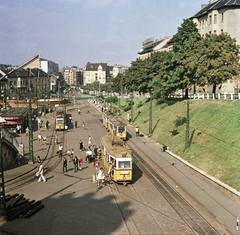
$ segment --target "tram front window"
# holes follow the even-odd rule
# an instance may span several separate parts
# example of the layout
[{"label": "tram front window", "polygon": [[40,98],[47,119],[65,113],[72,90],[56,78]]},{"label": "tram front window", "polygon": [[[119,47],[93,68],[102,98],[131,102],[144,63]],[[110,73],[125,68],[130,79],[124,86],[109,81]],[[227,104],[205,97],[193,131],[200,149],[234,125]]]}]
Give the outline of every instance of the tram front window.
[{"label": "tram front window", "polygon": [[56,120],[57,124],[63,124],[63,120],[58,120],[60,119]]},{"label": "tram front window", "polygon": [[118,168],[121,169],[130,169],[130,162],[128,161],[121,161],[119,162],[118,163]]},{"label": "tram front window", "polygon": [[120,127],[119,126],[118,131],[122,133],[122,132],[126,131],[124,130],[125,128],[124,127]]}]

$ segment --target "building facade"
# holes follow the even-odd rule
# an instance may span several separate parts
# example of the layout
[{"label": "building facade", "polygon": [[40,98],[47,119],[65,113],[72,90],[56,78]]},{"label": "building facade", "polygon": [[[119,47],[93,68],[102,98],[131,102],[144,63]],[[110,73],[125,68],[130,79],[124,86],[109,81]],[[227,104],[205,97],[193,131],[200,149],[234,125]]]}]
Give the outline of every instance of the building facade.
[{"label": "building facade", "polygon": [[83,72],[83,85],[88,85],[96,81],[100,82],[101,84],[105,84],[107,81],[108,76],[109,78],[109,72],[108,68],[107,63],[92,63],[88,62],[86,66],[84,67]]},{"label": "building facade", "polygon": [[138,58],[142,60],[149,58],[151,55],[153,53],[161,51],[167,51],[172,50],[172,41],[169,36],[166,36],[166,37],[158,39],[154,41],[154,38],[150,38],[146,40],[142,43],[142,47],[138,52]]},{"label": "building facade", "polygon": [[119,73],[121,74],[125,74],[125,73],[128,68],[127,66],[118,65],[114,65],[113,68],[113,70],[112,75],[114,79]]},{"label": "building facade", "polygon": [[202,9],[191,18],[197,25],[200,34],[203,38],[207,34],[220,34],[223,32],[227,32],[231,37],[236,39],[238,45],[240,42],[240,29],[239,31],[240,23],[240,0],[219,0],[217,1],[211,1],[206,5],[202,5]]},{"label": "building facade", "polygon": [[78,85],[82,85],[83,84],[82,73],[82,69],[76,66],[72,66],[71,68],[66,67],[62,69],[61,68],[61,72],[63,76],[66,83],[66,84],[70,85],[74,85],[74,86]]}]

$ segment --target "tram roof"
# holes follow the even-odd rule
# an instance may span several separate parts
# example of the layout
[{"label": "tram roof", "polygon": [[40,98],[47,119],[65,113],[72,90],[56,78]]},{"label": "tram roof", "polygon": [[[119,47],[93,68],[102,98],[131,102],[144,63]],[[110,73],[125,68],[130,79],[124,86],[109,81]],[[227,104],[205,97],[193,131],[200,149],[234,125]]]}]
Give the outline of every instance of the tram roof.
[{"label": "tram roof", "polygon": [[120,126],[127,126],[126,122],[125,122],[122,120],[116,117],[112,117],[114,118],[110,118],[110,122],[115,125]]},{"label": "tram roof", "polygon": [[126,153],[126,158],[131,158],[132,156],[132,151],[129,147],[124,144],[123,140],[116,136],[111,135],[113,134],[108,133],[108,134],[102,137],[102,142],[105,147],[110,155],[114,156],[116,158],[122,158],[122,155],[125,151]]}]

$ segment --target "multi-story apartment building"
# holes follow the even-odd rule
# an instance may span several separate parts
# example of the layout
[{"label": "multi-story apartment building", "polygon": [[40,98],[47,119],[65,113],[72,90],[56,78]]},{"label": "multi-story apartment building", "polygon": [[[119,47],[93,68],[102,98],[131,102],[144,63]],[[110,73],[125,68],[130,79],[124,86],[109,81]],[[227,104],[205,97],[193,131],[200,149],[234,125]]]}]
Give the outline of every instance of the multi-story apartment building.
[{"label": "multi-story apartment building", "polygon": [[142,43],[142,47],[138,52],[138,58],[142,60],[143,60],[151,56],[152,53],[162,51],[167,51],[172,50],[172,41],[169,36],[166,36],[166,37],[158,39],[154,41],[154,38],[150,38],[146,40]]},{"label": "multi-story apartment building", "polygon": [[124,74],[125,72],[128,68],[127,66],[118,65],[114,65],[113,68],[113,74],[112,75],[114,79],[119,73],[121,74]]},{"label": "multi-story apartment building", "polygon": [[65,82],[69,85],[82,85],[82,69],[80,69],[80,68],[76,66],[72,66],[71,68],[66,67],[61,70],[61,72],[64,78]]},{"label": "multi-story apartment building", "polygon": [[[202,5],[200,11],[190,18],[196,23],[200,34],[203,38],[207,34],[220,34],[224,32],[228,33],[231,37],[236,39],[237,44],[240,44],[240,0],[217,0],[219,1],[212,0],[206,5]],[[223,84],[220,84],[216,91],[218,93],[233,93],[237,94],[240,90],[240,85],[239,87],[240,82],[238,76],[228,81]],[[211,92],[211,86],[207,86],[203,89],[206,91]],[[197,88],[201,91],[203,88]]]},{"label": "multi-story apartment building", "polygon": [[216,1],[212,0],[206,5],[202,5],[202,9],[190,18],[196,23],[199,30],[200,35],[204,37],[206,33],[207,34],[220,34],[223,32],[227,32],[231,37],[236,39],[238,44],[240,44],[240,33],[239,29],[240,25],[240,0],[220,0]]},{"label": "multi-story apartment building", "polygon": [[109,70],[107,64],[108,63],[92,63],[88,62],[86,66],[84,67],[83,72],[83,83],[84,85],[88,85],[96,81],[100,82],[101,84],[105,84],[107,81],[108,76],[109,78]]}]

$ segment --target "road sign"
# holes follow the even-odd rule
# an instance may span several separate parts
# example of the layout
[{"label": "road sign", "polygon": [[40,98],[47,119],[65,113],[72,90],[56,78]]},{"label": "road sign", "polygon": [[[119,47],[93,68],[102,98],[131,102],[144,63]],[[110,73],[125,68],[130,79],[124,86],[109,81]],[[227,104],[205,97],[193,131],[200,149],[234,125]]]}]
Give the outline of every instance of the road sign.
[{"label": "road sign", "polygon": [[98,163],[94,162],[94,167],[100,167],[100,163]]}]

